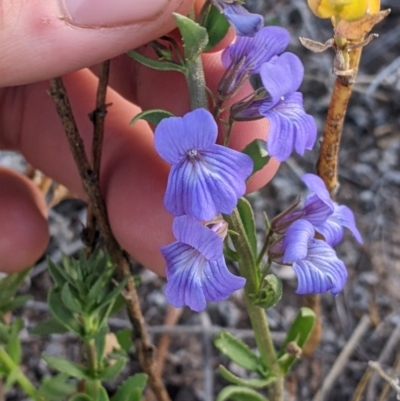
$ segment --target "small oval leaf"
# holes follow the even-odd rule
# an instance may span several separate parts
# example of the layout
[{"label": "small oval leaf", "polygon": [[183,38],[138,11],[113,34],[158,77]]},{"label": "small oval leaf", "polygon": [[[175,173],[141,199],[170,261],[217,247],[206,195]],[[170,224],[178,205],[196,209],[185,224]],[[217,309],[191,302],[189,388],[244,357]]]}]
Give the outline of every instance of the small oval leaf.
[{"label": "small oval leaf", "polygon": [[177,13],[173,13],[174,18],[181,35],[183,43],[185,59],[190,60],[198,55],[206,48],[208,41],[208,36],[206,28],[202,27],[197,23],[191,19],[182,15]]},{"label": "small oval leaf", "polygon": [[207,45],[204,50],[206,51],[211,49],[221,42],[228,32],[230,25],[228,21],[224,15],[213,5],[212,5],[209,10],[206,17],[204,22],[202,25],[206,28],[208,35],[209,40]]},{"label": "small oval leaf", "polygon": [[243,379],[235,375],[223,366],[223,365],[219,365],[219,372],[223,378],[233,384],[241,386],[257,388],[263,388],[268,386],[276,379],[272,376],[264,379],[256,379],[258,378],[250,379]]},{"label": "small oval leaf", "polygon": [[161,71],[175,71],[179,72],[184,73],[186,72],[186,68],[181,65],[171,62],[154,60],[142,55],[134,50],[126,52],[130,57],[142,64],[150,68]]},{"label": "small oval leaf", "polygon": [[142,119],[152,124],[156,125],[160,123],[163,119],[171,117],[175,117],[173,116],[175,115],[165,110],[159,109],[150,109],[152,110],[147,110],[142,112],[138,114],[130,121],[130,125],[132,125],[139,120]]},{"label": "small oval leaf", "polygon": [[244,387],[238,386],[227,386],[219,393],[215,401],[224,401],[228,400],[239,401],[269,401],[265,397],[256,392],[255,390]]},{"label": "small oval leaf", "polygon": [[258,371],[261,364],[259,357],[253,352],[250,349],[247,345],[240,340],[229,333],[225,331],[222,331],[214,337],[214,344],[217,349],[231,360],[240,366],[250,371]]},{"label": "small oval leaf", "polygon": [[253,170],[252,175],[261,169],[269,163],[270,157],[266,149],[266,141],[259,139],[255,139],[242,150],[242,153],[246,154],[252,158],[253,162]]},{"label": "small oval leaf", "polygon": [[64,359],[48,355],[42,355],[42,357],[48,365],[60,372],[79,379],[86,379],[91,380],[93,379],[86,370],[85,368],[71,361]]},{"label": "small oval leaf", "polygon": [[285,375],[296,360],[296,357],[288,354],[286,350],[287,345],[292,342],[302,349],[308,338],[311,332],[315,322],[315,314],[310,308],[302,307],[299,311],[289,330],[282,346],[278,355],[278,360],[282,371]]}]

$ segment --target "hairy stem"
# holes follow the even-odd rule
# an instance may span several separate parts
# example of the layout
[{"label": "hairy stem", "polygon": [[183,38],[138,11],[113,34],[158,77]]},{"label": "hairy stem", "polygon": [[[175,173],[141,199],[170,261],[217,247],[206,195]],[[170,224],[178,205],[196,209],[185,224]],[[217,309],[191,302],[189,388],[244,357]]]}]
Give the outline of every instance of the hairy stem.
[{"label": "hairy stem", "polygon": [[255,305],[252,300],[252,296],[256,293],[259,287],[259,281],[258,266],[252,254],[243,225],[240,218],[238,210],[236,208],[230,216],[223,216],[228,223],[230,228],[239,235],[231,236],[232,241],[239,257],[239,267],[241,275],[246,278],[245,293],[245,301],[251,324],[254,331],[256,343],[264,366],[276,374],[276,379],[269,387],[269,395],[271,401],[283,401],[283,378],[277,361],[277,357],[270,332],[265,309]]}]

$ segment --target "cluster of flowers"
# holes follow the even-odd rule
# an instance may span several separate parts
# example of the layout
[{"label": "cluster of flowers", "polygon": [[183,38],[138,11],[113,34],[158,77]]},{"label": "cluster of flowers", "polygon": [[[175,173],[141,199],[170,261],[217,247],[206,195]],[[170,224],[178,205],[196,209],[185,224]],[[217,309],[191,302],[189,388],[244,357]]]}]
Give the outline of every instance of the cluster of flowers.
[{"label": "cluster of flowers", "polygon": [[[238,198],[244,195],[246,187],[245,182],[252,172],[253,163],[250,157],[242,153],[216,144],[218,127],[211,113],[204,109],[197,109],[181,117],[173,117],[162,120],[155,130],[155,147],[160,156],[171,165],[164,201],[166,209],[175,216],[172,231],[177,241],[161,248],[167,267],[166,299],[176,307],[188,306],[197,312],[204,309],[207,301],[218,301],[226,299],[235,291],[245,286],[245,279],[234,275],[227,269],[223,253],[223,241],[227,232],[227,226],[223,219],[218,217],[221,213],[230,214],[236,206]],[[269,121],[268,153],[281,161],[286,160],[294,150],[300,154],[313,146],[316,136],[316,126],[312,117],[305,113],[302,102],[302,95],[297,91],[303,78],[302,62],[293,54],[284,52],[291,38],[285,29],[277,27],[262,27],[262,17],[247,12],[238,0],[211,0],[235,26],[238,36],[235,42],[223,52],[222,61],[227,70],[219,86],[218,95],[221,102],[233,97],[251,74],[260,74],[264,87],[231,108],[231,118],[240,121],[266,117]],[[341,218],[345,220],[347,215],[342,213],[325,195],[321,198],[322,189],[315,194],[325,204],[324,215],[318,208],[320,203],[307,199],[304,211],[286,215],[282,221],[291,222],[280,226],[282,241],[274,244],[275,258],[281,257],[283,263],[292,263],[299,278],[299,292],[319,292],[331,289],[334,293],[343,286],[345,278],[345,268],[336,257],[334,264],[339,265],[333,268],[331,242],[314,239],[315,232],[326,235],[320,226]],[[327,252],[321,256],[314,256],[320,248]],[[355,234],[354,218],[348,225]],[[318,264],[323,258],[327,259],[321,268]],[[306,230],[309,235],[299,234],[301,230]],[[337,268],[338,273],[330,272]],[[308,222],[312,227],[305,227]]]},{"label": "cluster of flowers", "polygon": [[298,279],[298,287],[296,292],[300,294],[330,292],[336,296],[343,288],[347,278],[347,272],[344,264],[337,256],[332,247],[336,245],[342,240],[344,227],[348,228],[361,245],[362,239],[356,226],[353,212],[347,207],[333,202],[321,178],[312,174],[305,174],[302,179],[312,193],[306,198],[303,207],[299,210],[289,209],[274,219],[271,225],[274,232],[282,236],[269,248],[269,257],[279,263],[292,265]]},{"label": "cluster of flowers", "polygon": [[[223,241],[227,232],[226,224],[222,219],[214,218],[221,213],[230,214],[236,206],[238,198],[245,194],[245,181],[252,172],[253,163],[250,157],[244,154],[217,144],[218,127],[212,115],[204,109],[197,109],[181,117],[173,117],[162,120],[155,130],[155,148],[162,158],[172,165],[168,180],[164,201],[166,209],[175,216],[173,224],[173,233],[177,241],[160,249],[167,265],[167,282],[165,293],[167,300],[176,307],[187,305],[193,310],[200,311],[206,307],[206,300],[219,301],[226,299],[235,291],[243,287],[245,280],[228,272],[223,253]],[[210,222],[203,225],[203,221]]]}]

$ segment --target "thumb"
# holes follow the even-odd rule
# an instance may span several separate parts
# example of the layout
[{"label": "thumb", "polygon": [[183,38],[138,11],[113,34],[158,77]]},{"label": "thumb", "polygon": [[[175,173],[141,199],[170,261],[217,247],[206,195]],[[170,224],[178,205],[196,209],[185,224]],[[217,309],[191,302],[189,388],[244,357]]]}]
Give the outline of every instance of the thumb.
[{"label": "thumb", "polygon": [[0,6],[0,47],[2,51],[0,62],[0,86],[9,86],[25,84],[50,78],[93,65],[146,43],[169,32],[174,26],[172,12],[187,13],[194,0],[65,0],[56,1],[40,0],[2,0]]}]

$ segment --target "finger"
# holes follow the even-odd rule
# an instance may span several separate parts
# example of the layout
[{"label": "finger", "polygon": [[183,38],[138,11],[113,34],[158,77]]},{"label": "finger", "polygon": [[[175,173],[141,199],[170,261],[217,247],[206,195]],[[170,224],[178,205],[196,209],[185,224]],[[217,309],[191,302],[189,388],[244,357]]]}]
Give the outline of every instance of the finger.
[{"label": "finger", "polygon": [[[113,103],[107,114],[101,178],[101,183],[113,231],[121,245],[141,263],[160,274],[164,272],[164,262],[158,248],[173,241],[171,230],[172,217],[164,209],[163,200],[169,168],[155,152],[153,145],[153,133],[147,124],[141,121],[130,127],[129,122],[139,109],[113,91],[109,90],[107,102]],[[33,165],[83,197],[82,185],[52,101],[46,93],[47,82],[13,90],[21,92],[10,95],[15,112],[14,121],[9,121],[8,126],[10,130],[18,126],[17,122],[22,120],[18,147]],[[86,147],[89,151],[92,126],[87,115],[92,110],[98,81],[89,71],[85,70],[65,76],[65,82],[79,129],[84,139]],[[25,106],[20,109],[15,107],[17,103]]]},{"label": "finger", "polygon": [[0,62],[0,86],[19,85],[46,79],[95,64],[118,55],[167,33],[174,27],[172,12],[187,13],[194,0],[137,0],[133,2],[125,0],[64,0],[63,6],[58,6],[63,2],[57,1],[49,1],[1,0],[0,5],[0,47],[2,51]]},{"label": "finger", "polygon": [[30,266],[42,255],[47,245],[49,238],[47,223],[47,209],[43,198],[39,190],[26,178],[16,173],[2,167],[0,168],[0,271],[9,273],[21,270]]}]

